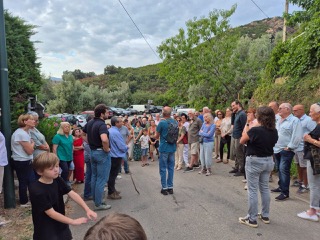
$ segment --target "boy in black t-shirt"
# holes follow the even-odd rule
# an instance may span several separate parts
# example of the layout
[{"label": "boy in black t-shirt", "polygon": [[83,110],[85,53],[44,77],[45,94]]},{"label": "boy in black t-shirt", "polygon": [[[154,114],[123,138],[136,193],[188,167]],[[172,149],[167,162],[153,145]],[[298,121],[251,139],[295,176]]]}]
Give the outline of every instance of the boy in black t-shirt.
[{"label": "boy in black t-shirt", "polygon": [[34,227],[34,232],[33,239],[60,240],[60,239],[67,240],[72,239],[72,235],[68,224],[79,225],[87,222],[89,220],[85,217],[74,219],[65,216],[65,207],[63,199],[63,195],[66,194],[83,208],[86,212],[87,218],[96,220],[97,214],[91,210],[89,208],[79,195],[70,188],[59,175],[59,159],[54,153],[44,152],[36,157],[33,163],[33,166],[35,170],[40,176],[39,180],[31,184],[30,189],[30,196],[32,207],[32,215]]}]

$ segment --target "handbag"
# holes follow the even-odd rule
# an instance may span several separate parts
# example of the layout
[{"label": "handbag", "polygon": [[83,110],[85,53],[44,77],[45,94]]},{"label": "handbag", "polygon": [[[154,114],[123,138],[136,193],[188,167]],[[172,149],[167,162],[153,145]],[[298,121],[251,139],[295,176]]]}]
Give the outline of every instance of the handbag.
[{"label": "handbag", "polygon": [[313,145],[310,146],[310,147],[312,158],[313,159],[310,159],[311,166],[313,170],[313,175],[317,175],[320,174],[320,148],[317,147]]},{"label": "handbag", "polygon": [[183,138],[182,140],[183,144],[188,144],[188,134],[186,133]]},{"label": "handbag", "polygon": [[203,136],[199,136],[199,143],[203,143],[203,139],[204,137]]}]

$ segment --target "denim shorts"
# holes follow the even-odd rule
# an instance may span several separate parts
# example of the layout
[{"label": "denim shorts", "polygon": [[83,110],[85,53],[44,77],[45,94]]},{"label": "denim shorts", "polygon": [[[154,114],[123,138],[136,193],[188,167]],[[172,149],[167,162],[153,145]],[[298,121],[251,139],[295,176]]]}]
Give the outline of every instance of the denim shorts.
[{"label": "denim shorts", "polygon": [[147,148],[145,149],[141,149],[142,155],[143,156],[147,156],[148,154],[148,150],[150,149]]}]

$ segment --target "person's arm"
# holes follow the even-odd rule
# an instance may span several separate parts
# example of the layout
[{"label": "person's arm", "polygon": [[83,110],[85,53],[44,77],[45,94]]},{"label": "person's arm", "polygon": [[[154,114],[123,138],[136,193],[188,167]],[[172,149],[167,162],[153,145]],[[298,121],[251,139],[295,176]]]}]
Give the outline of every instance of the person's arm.
[{"label": "person's arm", "polygon": [[72,190],[68,193],[68,195],[69,197],[74,200],[77,204],[83,208],[86,213],[87,217],[91,220],[96,220],[97,218],[97,214],[91,210],[83,200],[77,193]]},{"label": "person's arm", "polygon": [[57,149],[58,145],[57,144],[53,144],[52,148],[52,152],[57,155]]},{"label": "person's arm", "polygon": [[244,145],[244,144],[248,142],[250,138],[249,137],[248,133],[246,132],[250,129],[247,129],[250,127],[246,126],[242,133],[242,135],[240,139],[240,144]]},{"label": "person's arm", "polygon": [[289,143],[285,149],[286,150],[290,150],[290,149],[294,150],[294,149],[298,148],[299,145],[301,141],[301,136],[303,136],[303,132],[301,124],[299,119],[296,119],[294,123],[293,124],[293,130],[291,138]]},{"label": "person's arm", "polygon": [[109,139],[107,134],[106,133],[102,133],[100,136],[102,142],[103,148],[103,149],[105,152],[109,152],[110,150]]},{"label": "person's arm", "polygon": [[204,131],[201,132],[201,136],[208,137],[213,137],[213,136],[215,132],[216,125],[215,124],[211,124],[211,125],[208,132],[204,132]]},{"label": "person's arm", "polygon": [[46,143],[35,147],[37,149],[38,149],[50,152],[50,148],[47,142],[44,142]]},{"label": "person's arm", "polygon": [[79,225],[85,223],[87,223],[88,219],[84,217],[76,219],[72,219],[58,212],[56,212],[53,208],[49,208],[51,209],[45,211],[46,214],[51,218],[59,222],[64,223],[70,225]]},{"label": "person's arm", "polygon": [[34,150],[34,148],[35,144],[33,140],[30,141],[32,142],[24,141],[19,141],[19,144],[21,144],[25,152],[29,155],[33,154]]}]

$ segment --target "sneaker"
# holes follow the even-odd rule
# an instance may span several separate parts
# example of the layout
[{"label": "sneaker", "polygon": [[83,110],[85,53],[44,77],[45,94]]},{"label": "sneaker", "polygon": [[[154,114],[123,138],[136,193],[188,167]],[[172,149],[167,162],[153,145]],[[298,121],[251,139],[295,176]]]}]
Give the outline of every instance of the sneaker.
[{"label": "sneaker", "polygon": [[232,176],[236,176],[236,177],[240,176],[244,176],[244,173],[243,173],[239,171],[237,172]]},{"label": "sneaker", "polygon": [[270,219],[267,217],[263,217],[261,213],[258,213],[258,218],[261,219],[262,222],[266,224],[269,224],[270,223]]},{"label": "sneaker", "polygon": [[122,198],[120,195],[115,192],[107,196],[107,199],[116,200],[118,200]]},{"label": "sneaker", "polygon": [[169,189],[166,191],[170,194],[173,194],[173,189]]},{"label": "sneaker", "polygon": [[206,172],[206,176],[208,176],[212,175],[211,169],[210,171],[209,168]]},{"label": "sneaker", "polygon": [[118,174],[117,179],[120,179],[123,178],[119,175]]},{"label": "sneaker", "polygon": [[236,169],[232,169],[234,170],[229,171],[229,173],[237,173],[239,171]]},{"label": "sneaker", "polygon": [[251,227],[257,228],[258,226],[257,221],[252,221],[248,218],[250,217],[240,217],[239,219],[239,223],[247,225]]},{"label": "sneaker", "polygon": [[296,187],[300,187],[302,184],[303,183],[297,180],[295,180],[291,186]]},{"label": "sneaker", "polygon": [[197,169],[201,168],[200,167],[199,163],[198,165],[194,165],[193,168]]},{"label": "sneaker", "polygon": [[94,209],[96,211],[107,210],[111,208],[111,205],[103,204],[99,205],[101,206],[95,206]]},{"label": "sneaker", "polygon": [[166,195],[168,195],[168,193],[167,189],[161,189],[161,194]]},{"label": "sneaker", "polygon": [[176,169],[178,171],[182,169],[183,168],[179,167]]},{"label": "sneaker", "polygon": [[271,192],[276,193],[280,193],[281,191],[282,190],[278,187],[279,188],[271,189]]},{"label": "sneaker", "polygon": [[281,194],[274,199],[277,201],[283,201],[288,199],[290,197],[281,193]]},{"label": "sneaker", "polygon": [[207,170],[206,169],[202,169],[202,170],[197,173],[199,174],[206,174]]},{"label": "sneaker", "polygon": [[245,190],[249,189],[248,188],[247,184],[245,184],[244,189]]},{"label": "sneaker", "polygon": [[247,183],[247,180],[245,179],[242,180],[243,183]]},{"label": "sneaker", "polygon": [[184,171],[185,172],[193,172],[195,170],[193,168],[187,167],[186,167]]},{"label": "sneaker", "polygon": [[310,190],[306,187],[302,186],[301,185],[297,191],[298,194],[302,194],[307,192]]},{"label": "sneaker", "polygon": [[297,216],[303,219],[311,221],[318,222],[319,220],[319,218],[316,213],[316,215],[308,215],[306,211],[303,212],[299,213],[298,212]]},{"label": "sneaker", "polygon": [[315,213],[319,216],[320,216],[320,212],[318,211]]},{"label": "sneaker", "polygon": [[27,208],[31,207],[31,203],[29,202],[25,203],[27,204],[20,204],[20,207],[23,208]]},{"label": "sneaker", "polygon": [[273,182],[273,178],[270,174],[269,178],[269,182]]}]

